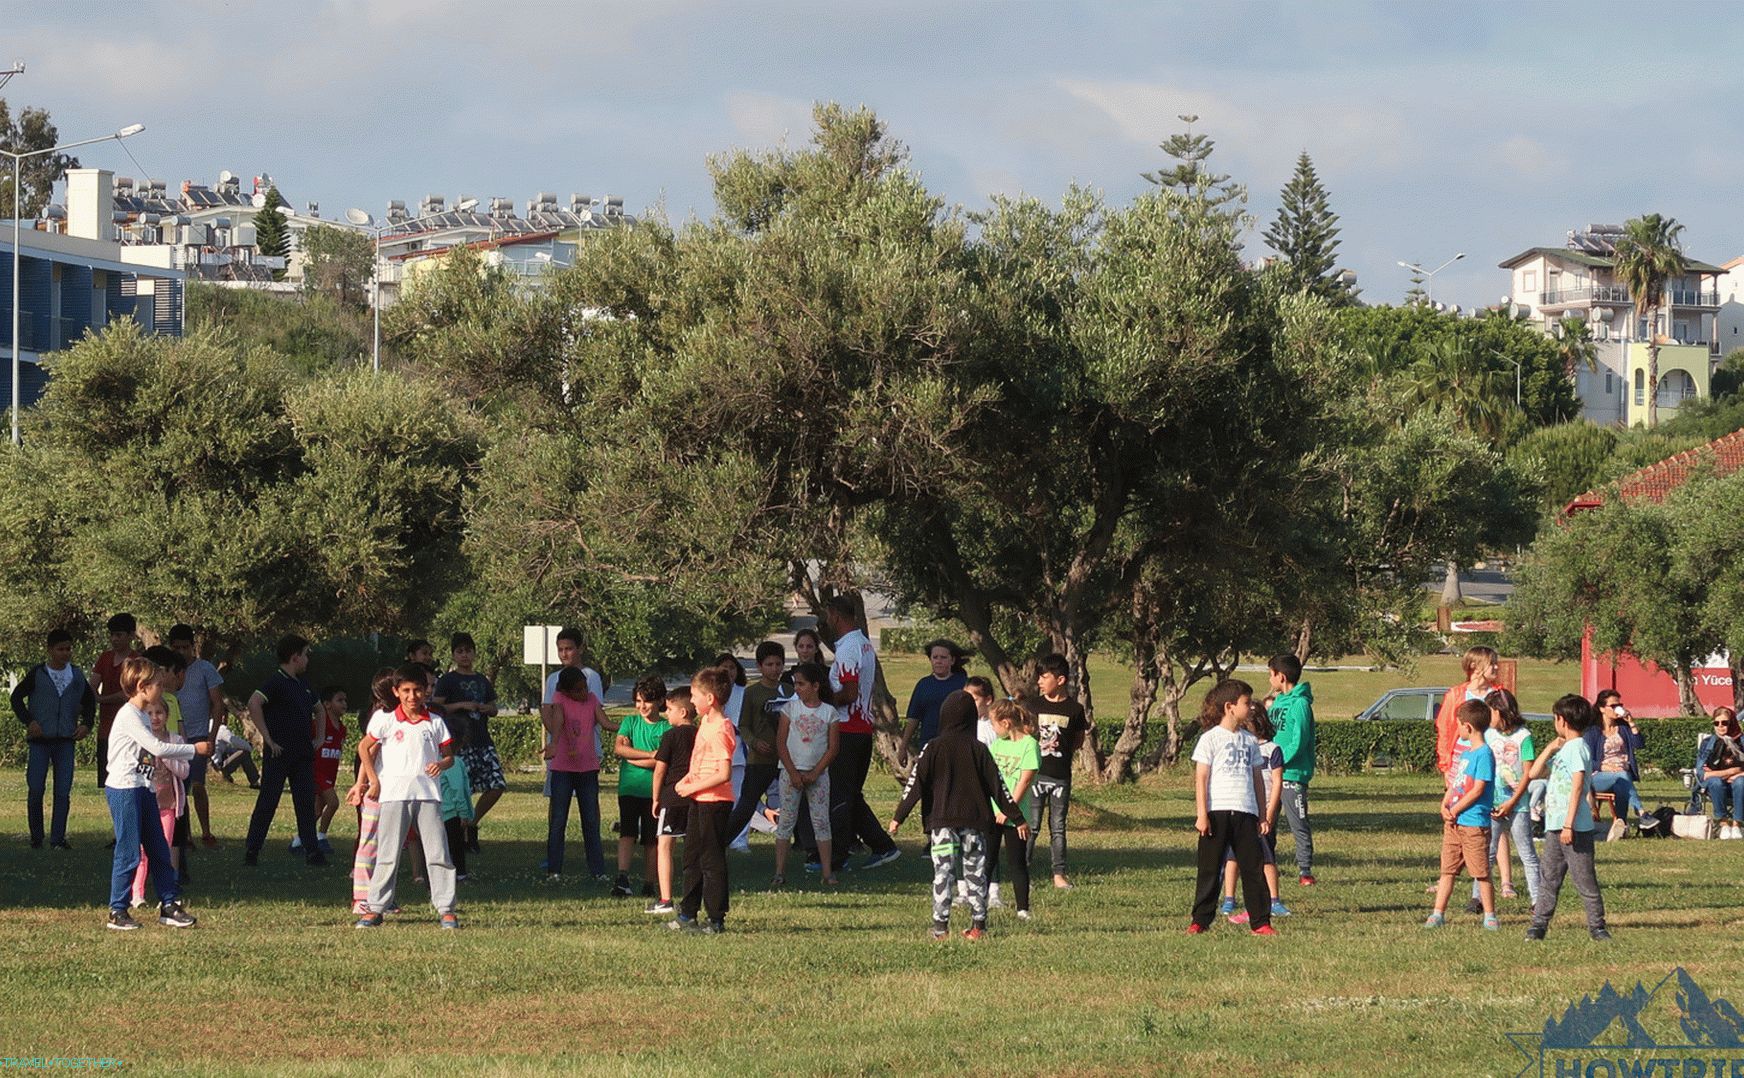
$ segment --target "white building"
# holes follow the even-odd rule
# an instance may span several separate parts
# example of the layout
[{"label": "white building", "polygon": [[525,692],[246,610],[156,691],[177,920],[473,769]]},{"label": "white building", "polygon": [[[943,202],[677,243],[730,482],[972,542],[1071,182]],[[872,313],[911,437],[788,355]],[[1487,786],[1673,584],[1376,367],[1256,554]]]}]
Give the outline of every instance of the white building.
[{"label": "white building", "polygon": [[[1510,272],[1509,302],[1512,310],[1536,322],[1546,333],[1559,334],[1563,318],[1584,320],[1596,344],[1597,370],[1576,370],[1576,385],[1585,417],[1597,423],[1626,425],[1641,421],[1647,400],[1641,345],[1649,340],[1646,313],[1638,310],[1626,288],[1617,283],[1613,272],[1615,244],[1623,232],[1619,226],[1591,225],[1585,230],[1569,232],[1566,247],[1533,247],[1499,264]],[[1722,352],[1720,283],[1722,267],[1687,258],[1685,275],[1667,282],[1652,333],[1661,341],[1658,407],[1662,414],[1688,399],[1707,396],[1712,370]]]}]

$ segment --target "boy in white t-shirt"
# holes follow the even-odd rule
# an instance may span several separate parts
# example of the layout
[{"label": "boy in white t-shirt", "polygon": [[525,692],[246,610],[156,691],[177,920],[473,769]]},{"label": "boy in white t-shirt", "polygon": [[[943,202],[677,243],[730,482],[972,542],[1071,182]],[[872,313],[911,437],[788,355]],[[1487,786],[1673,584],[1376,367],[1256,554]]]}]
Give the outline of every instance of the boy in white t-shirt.
[{"label": "boy in white t-shirt", "polygon": [[396,670],[394,690],[400,705],[392,712],[376,712],[358,749],[369,796],[380,801],[376,862],[370,880],[367,910],[356,922],[357,929],[381,927],[384,911],[392,905],[398,858],[409,829],[415,827],[421,841],[434,905],[444,929],[459,928],[455,906],[456,877],[442,817],[439,775],[455,763],[455,747],[445,722],[427,710],[427,669],[413,663]]},{"label": "boy in white t-shirt", "polygon": [[1252,688],[1242,681],[1224,680],[1206,695],[1200,718],[1203,731],[1194,748],[1195,778],[1198,882],[1188,934],[1204,933],[1216,919],[1225,849],[1233,849],[1242,884],[1248,922],[1254,935],[1276,935],[1270,924],[1270,895],[1263,870],[1262,836],[1270,833],[1270,823],[1259,814],[1266,795],[1258,740],[1244,728],[1252,705]]}]

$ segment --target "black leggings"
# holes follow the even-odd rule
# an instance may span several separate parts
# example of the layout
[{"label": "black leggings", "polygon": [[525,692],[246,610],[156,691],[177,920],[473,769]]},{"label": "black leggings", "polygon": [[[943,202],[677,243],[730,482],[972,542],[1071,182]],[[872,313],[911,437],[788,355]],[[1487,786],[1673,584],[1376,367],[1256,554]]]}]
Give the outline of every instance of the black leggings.
[{"label": "black leggings", "polygon": [[[452,859],[457,873],[462,875],[466,874],[467,828],[468,821],[455,817],[444,821],[444,827]],[[454,766],[465,766],[458,763]]]},{"label": "black leggings", "polygon": [[1007,855],[1007,867],[1018,910],[1028,910],[1030,906],[1030,877],[1028,861],[1029,851],[1027,842],[1019,837],[1016,827],[1008,824],[996,827],[994,838],[995,845],[989,861],[996,863],[999,844],[1003,846]]}]

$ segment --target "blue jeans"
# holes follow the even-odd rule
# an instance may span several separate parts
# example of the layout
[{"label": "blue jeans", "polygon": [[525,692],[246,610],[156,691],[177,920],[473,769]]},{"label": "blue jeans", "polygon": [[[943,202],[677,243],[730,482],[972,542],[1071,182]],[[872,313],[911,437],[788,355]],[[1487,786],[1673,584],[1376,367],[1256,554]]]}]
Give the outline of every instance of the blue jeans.
[{"label": "blue jeans", "polygon": [[1744,775],[1730,779],[1712,778],[1705,779],[1703,785],[1711,803],[1714,820],[1727,819],[1728,788],[1730,792],[1730,820],[1744,822]]},{"label": "blue jeans", "polygon": [[127,911],[134,877],[140,863],[142,843],[159,905],[179,899],[177,873],[170,861],[170,850],[162,829],[155,792],[148,788],[115,789],[105,787],[105,793],[109,804],[116,841],[113,858],[110,903],[111,911]]},{"label": "blue jeans", "polygon": [[29,742],[26,776],[27,780],[27,814],[30,838],[33,845],[41,844],[44,835],[43,801],[49,769],[53,769],[52,823],[48,834],[52,844],[65,843],[71,791],[74,779],[74,742],[69,739]]},{"label": "blue jeans", "polygon": [[[1523,867],[1528,893],[1534,904],[1538,896],[1541,869],[1533,839],[1531,815],[1527,808],[1517,803],[1515,809],[1507,817],[1495,818],[1492,824],[1489,850],[1491,865],[1492,879],[1496,878],[1499,840],[1505,829],[1508,835],[1513,856],[1518,856]],[[1473,882],[1472,897],[1478,897],[1478,884]]]},{"label": "blue jeans", "polygon": [[579,803],[585,850],[589,873],[594,876],[602,876],[606,869],[600,831],[599,771],[575,772],[552,770],[548,772],[551,793],[548,810],[547,871],[556,874],[563,871],[567,825],[571,796]]},{"label": "blue jeans", "polygon": [[1639,816],[1643,811],[1643,806],[1634,784],[1627,774],[1622,772],[1593,772],[1592,777],[1592,785],[1595,793],[1611,793],[1626,800],[1630,811]]}]

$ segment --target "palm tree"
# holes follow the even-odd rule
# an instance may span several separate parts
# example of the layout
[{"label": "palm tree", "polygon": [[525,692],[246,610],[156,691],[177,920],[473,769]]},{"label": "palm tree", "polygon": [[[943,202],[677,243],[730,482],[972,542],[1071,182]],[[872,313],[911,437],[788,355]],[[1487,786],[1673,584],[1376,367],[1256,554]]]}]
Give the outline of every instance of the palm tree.
[{"label": "palm tree", "polygon": [[1506,393],[1501,390],[1499,373],[1480,350],[1456,337],[1447,336],[1421,346],[1407,374],[1411,397],[1419,404],[1440,409],[1459,427],[1493,439],[1501,432],[1510,412]]},{"label": "palm tree", "polygon": [[1565,375],[1571,382],[1575,380],[1580,367],[1584,367],[1590,372],[1597,370],[1597,348],[1588,323],[1582,318],[1570,316],[1561,319],[1561,330],[1558,340],[1558,353],[1563,365]]},{"label": "palm tree", "polygon": [[1657,426],[1657,404],[1659,343],[1657,329],[1657,317],[1666,281],[1685,272],[1685,261],[1680,237],[1684,227],[1671,218],[1655,213],[1631,219],[1624,225],[1624,234],[1615,246],[1614,273],[1617,281],[1628,289],[1638,312],[1646,317],[1648,326],[1647,427]]}]

